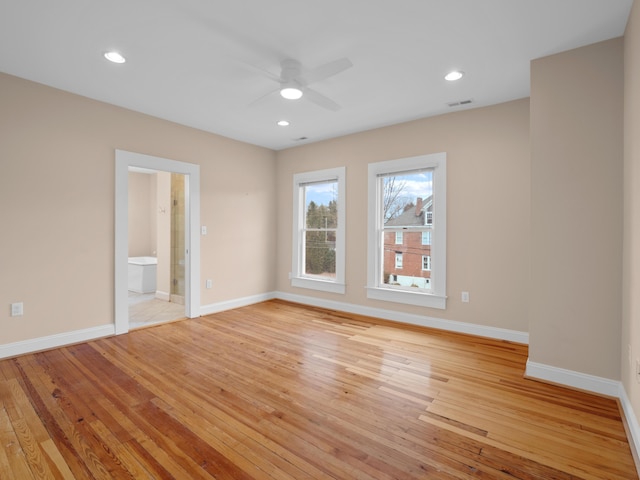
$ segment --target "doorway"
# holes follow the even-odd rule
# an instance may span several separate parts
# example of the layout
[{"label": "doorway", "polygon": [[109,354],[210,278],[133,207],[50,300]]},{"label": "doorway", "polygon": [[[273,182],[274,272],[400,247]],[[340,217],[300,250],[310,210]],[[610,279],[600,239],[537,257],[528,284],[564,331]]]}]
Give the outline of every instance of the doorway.
[{"label": "doorway", "polygon": [[185,210],[187,199],[184,174],[129,167],[128,206],[128,279],[129,325],[130,329],[144,327],[185,317],[185,249]]},{"label": "doorway", "polygon": [[128,289],[129,246],[129,170],[133,168],[138,171],[160,171],[178,174],[184,178],[184,214],[176,220],[182,224],[184,244],[175,241],[175,248],[181,250],[175,255],[178,272],[181,267],[184,271],[182,286],[176,278],[176,292],[182,287],[182,296],[178,292],[176,296],[184,298],[184,315],[189,318],[197,318],[200,314],[200,250],[199,227],[200,198],[199,181],[199,166],[193,164],[125,151],[116,150],[115,266],[115,334],[127,333],[130,329]]}]

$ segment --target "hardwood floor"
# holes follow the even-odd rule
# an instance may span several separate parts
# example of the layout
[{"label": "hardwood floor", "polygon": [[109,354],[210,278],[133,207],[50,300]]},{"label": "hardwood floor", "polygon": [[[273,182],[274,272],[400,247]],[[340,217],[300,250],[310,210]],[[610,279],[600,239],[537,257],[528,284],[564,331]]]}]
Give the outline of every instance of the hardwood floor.
[{"label": "hardwood floor", "polygon": [[397,327],[383,321],[274,301],[204,317],[135,331],[129,334],[0,361],[0,479],[62,478],[67,479],[136,478],[217,479],[469,479],[638,479],[617,404],[614,400],[523,379],[527,350],[526,346],[431,330]]}]

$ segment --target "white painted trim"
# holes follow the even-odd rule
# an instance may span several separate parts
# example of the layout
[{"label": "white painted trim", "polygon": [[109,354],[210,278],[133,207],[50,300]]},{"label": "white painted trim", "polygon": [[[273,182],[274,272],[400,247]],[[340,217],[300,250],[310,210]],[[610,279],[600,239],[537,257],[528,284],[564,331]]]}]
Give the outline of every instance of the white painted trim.
[{"label": "white painted trim", "polygon": [[367,287],[367,298],[389,302],[441,309],[446,309],[447,296],[441,296],[430,293],[421,293],[390,288],[372,287]]},{"label": "white painted trim", "polygon": [[639,474],[640,474],[640,465],[638,461],[640,457],[640,426],[632,406],[622,382],[551,366],[527,360],[525,377],[590,392],[615,398],[619,400],[627,429],[627,436]]},{"label": "white painted trim", "polygon": [[155,298],[164,301],[169,301],[171,300],[171,296],[170,293],[157,290],[155,293]]},{"label": "white painted trim", "polygon": [[619,400],[625,417],[627,429],[628,429],[627,436],[630,446],[634,454],[634,459],[640,476],[640,464],[638,459],[640,459],[640,427],[639,423],[625,389],[622,383],[620,383]]},{"label": "white painted trim", "polygon": [[256,295],[207,305],[201,306],[200,311],[203,316],[246,306],[263,302],[276,298],[275,293],[266,293],[264,294]]},{"label": "white painted trim", "polygon": [[332,281],[301,277],[291,277],[291,285],[294,287],[311,289],[333,293],[344,294],[346,289],[345,284]]},{"label": "white painted trim", "polygon": [[186,317],[195,318],[200,316],[200,169],[199,165],[121,150],[115,150],[115,273],[115,333],[120,334],[129,332],[127,278],[128,256],[128,181],[129,167],[183,174],[185,178],[186,219],[185,242],[187,253],[185,257],[185,280],[188,296],[185,300]]},{"label": "white painted trim", "polygon": [[[345,293],[344,281],[345,277],[346,205],[346,167],[338,167],[329,169],[294,174],[292,192],[293,190],[292,266],[291,285],[295,287],[311,289],[341,294]],[[303,277],[305,267],[304,252],[302,247],[304,244],[303,235],[304,219],[306,210],[305,199],[300,190],[302,185],[312,183],[333,182],[337,182],[337,219],[336,242],[336,275],[334,280],[318,280]]]},{"label": "white painted trim", "polygon": [[525,376],[529,378],[542,380],[548,382],[617,398],[620,396],[621,382],[600,377],[538,363],[530,361],[528,358],[526,366]]},{"label": "white painted trim", "polygon": [[378,318],[420,326],[490,338],[510,341],[527,345],[529,341],[529,333],[493,327],[471,324],[467,323],[393,311],[316,298],[282,292],[275,292],[275,298],[308,305]]},{"label": "white painted trim", "polygon": [[[441,152],[368,164],[368,230],[367,253],[367,297],[376,300],[399,303],[408,303],[413,305],[441,309],[446,309],[446,250],[447,212],[446,208],[447,170],[447,152]],[[400,174],[433,167],[433,213],[434,223],[432,233],[431,254],[432,260],[431,293],[404,292],[398,289],[389,288],[381,283],[383,272],[382,244],[384,240],[381,232],[383,228],[382,221],[381,181],[379,175]]]},{"label": "white painted trim", "polygon": [[115,335],[115,329],[114,324],[109,324],[103,326],[95,327],[37,338],[12,343],[3,345],[0,345],[0,358],[7,358],[30,353],[47,350],[55,348],[88,341],[104,337]]}]

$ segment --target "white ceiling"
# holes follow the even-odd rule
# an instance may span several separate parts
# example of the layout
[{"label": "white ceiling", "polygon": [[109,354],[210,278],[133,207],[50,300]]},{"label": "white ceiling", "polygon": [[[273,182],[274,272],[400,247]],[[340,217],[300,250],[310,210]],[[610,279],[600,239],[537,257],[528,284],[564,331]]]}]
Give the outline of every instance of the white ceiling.
[{"label": "white ceiling", "polygon": [[[134,0],[0,0],[0,71],[144,113],[272,149],[278,149],[452,111],[498,103],[529,96],[529,60],[623,35],[632,0]],[[341,105],[340,111],[328,111],[307,100],[285,100],[273,92],[278,86],[264,71],[279,77],[281,61],[287,58],[299,60],[309,70],[347,56],[354,66],[311,87]],[[101,54],[110,49],[119,50],[129,61],[121,66],[107,62]],[[442,77],[451,69],[462,69],[467,75],[457,83],[446,82]],[[472,99],[472,105],[450,108],[447,103]],[[280,118],[291,121],[289,128],[275,125]]]}]

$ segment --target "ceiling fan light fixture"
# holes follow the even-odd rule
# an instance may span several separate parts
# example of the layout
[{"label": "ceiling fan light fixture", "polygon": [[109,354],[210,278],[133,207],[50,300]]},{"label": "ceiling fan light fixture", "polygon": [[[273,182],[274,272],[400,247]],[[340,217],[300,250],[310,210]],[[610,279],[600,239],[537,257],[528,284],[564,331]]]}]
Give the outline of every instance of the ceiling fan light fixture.
[{"label": "ceiling fan light fixture", "polygon": [[285,87],[280,90],[280,94],[283,98],[292,100],[296,100],[301,98],[303,94],[302,90],[298,88],[294,87]]},{"label": "ceiling fan light fixture", "polygon": [[113,51],[109,51],[104,53],[104,57],[111,62],[121,64],[126,62],[126,61],[125,57],[120,54],[119,52]]},{"label": "ceiling fan light fixture", "polygon": [[460,71],[450,71],[444,78],[448,81],[456,81],[460,79],[464,76],[464,72]]}]

